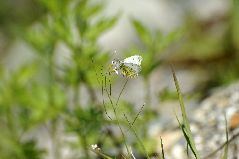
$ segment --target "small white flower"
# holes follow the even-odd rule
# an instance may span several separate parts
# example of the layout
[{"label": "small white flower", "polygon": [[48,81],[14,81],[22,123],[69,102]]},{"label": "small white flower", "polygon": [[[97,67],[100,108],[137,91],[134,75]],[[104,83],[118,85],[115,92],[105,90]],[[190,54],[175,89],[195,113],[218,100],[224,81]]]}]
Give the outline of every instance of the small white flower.
[{"label": "small white flower", "polygon": [[133,159],[136,159],[133,153],[131,148],[130,147],[130,152],[132,156]]},{"label": "small white flower", "polygon": [[97,144],[93,144],[92,143],[91,148],[94,150],[98,149],[98,145]]}]

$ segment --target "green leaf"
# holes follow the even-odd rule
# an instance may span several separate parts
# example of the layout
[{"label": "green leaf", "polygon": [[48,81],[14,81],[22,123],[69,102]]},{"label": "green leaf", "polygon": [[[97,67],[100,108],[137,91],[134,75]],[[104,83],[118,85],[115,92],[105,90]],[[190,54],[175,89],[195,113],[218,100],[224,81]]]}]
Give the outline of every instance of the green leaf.
[{"label": "green leaf", "polygon": [[86,136],[90,137],[90,135],[95,135],[95,133],[99,132],[100,129],[103,125],[104,120],[103,111],[94,107],[89,107],[85,109],[78,107],[71,112],[69,112],[66,114],[67,120],[67,127],[68,131],[70,131],[78,133],[83,136],[88,135]]},{"label": "green leaf", "polygon": [[135,19],[133,19],[131,20],[135,30],[139,36],[143,43],[144,41],[145,45],[150,46],[152,42],[152,36],[149,30],[144,26],[143,25],[141,22]]},{"label": "green leaf", "polygon": [[39,0],[43,6],[47,8],[47,10],[51,12],[51,13],[55,15],[59,15],[61,14],[62,16],[62,12],[64,14],[66,14],[67,10],[68,4],[70,1],[71,0]]},{"label": "green leaf", "polygon": [[45,151],[41,149],[39,149],[38,150],[36,141],[32,140],[28,140],[30,141],[26,141],[20,145],[23,150],[21,151],[23,151],[24,159],[40,159],[44,156],[42,155],[45,154]]},{"label": "green leaf", "polygon": [[86,33],[86,38],[92,41],[94,41],[98,39],[101,34],[109,29],[117,22],[118,18],[118,16],[115,16],[111,18],[103,18],[98,21],[94,24],[91,25],[88,29]]},{"label": "green leaf", "polygon": [[90,18],[94,16],[100,12],[100,10],[101,12],[104,6],[104,4],[100,3],[98,4],[92,5],[87,7],[87,9],[86,9],[82,12],[82,16],[87,19],[88,18]]},{"label": "green leaf", "polygon": [[179,29],[175,31],[173,31],[164,36],[162,36],[161,32],[160,32],[156,34],[157,36],[156,41],[160,41],[160,42],[157,46],[156,44],[157,49],[155,50],[160,51],[163,49],[167,47],[173,42],[177,40],[181,37],[184,32],[184,28],[180,28],[182,29]]},{"label": "green leaf", "polygon": [[179,101],[182,114],[182,119],[183,119],[182,123],[178,123],[180,124],[180,128],[182,129],[184,136],[188,144],[196,159],[200,159],[200,156],[197,149],[196,150],[195,142],[194,142],[192,133],[190,127],[188,118],[186,112],[183,99],[183,96],[182,96],[178,81],[176,75],[172,66],[171,67],[171,68],[176,89],[177,91]]},{"label": "green leaf", "polygon": [[12,78],[15,79],[16,79],[15,85],[16,84],[20,85],[18,86],[23,86],[27,84],[27,82],[28,84],[30,80],[33,79],[34,75],[36,74],[37,68],[36,64],[32,63],[34,64],[28,64],[23,66],[23,67],[16,71]]},{"label": "green leaf", "polygon": [[176,93],[176,92],[168,90],[170,89],[165,89],[163,90],[159,93],[159,97],[161,102],[169,100],[176,100],[178,97]]},{"label": "green leaf", "polygon": [[[56,41],[55,35],[54,37],[51,31],[50,33],[50,29],[49,27],[46,23],[46,21],[42,22],[44,23],[40,23],[36,24],[30,28],[28,28],[22,32],[22,36],[33,48],[37,50],[39,54],[43,54],[52,53],[53,47],[54,49],[54,45]],[[46,20],[45,18],[44,20]]]}]

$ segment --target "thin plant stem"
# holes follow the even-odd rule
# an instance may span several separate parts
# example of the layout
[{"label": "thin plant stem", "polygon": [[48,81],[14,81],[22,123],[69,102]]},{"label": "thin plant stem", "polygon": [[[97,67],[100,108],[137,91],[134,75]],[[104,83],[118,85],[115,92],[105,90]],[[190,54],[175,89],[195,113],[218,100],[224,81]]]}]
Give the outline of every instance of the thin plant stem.
[{"label": "thin plant stem", "polygon": [[209,154],[202,158],[202,159],[206,159],[211,157],[215,155],[216,153],[222,149],[228,144],[228,145],[238,137],[239,137],[239,132],[235,134],[227,141],[226,141],[215,150]]},{"label": "thin plant stem", "polygon": [[85,81],[85,82],[87,90],[88,90],[90,97],[90,98],[93,103],[97,103],[97,99],[96,94],[93,88],[88,80]]},{"label": "thin plant stem", "polygon": [[162,158],[165,159],[164,151],[163,142],[161,136],[160,137],[161,146],[162,154]]},{"label": "thin plant stem", "polygon": [[132,123],[132,127],[136,121],[138,117],[142,111],[145,105],[144,103],[135,117]]},{"label": "thin plant stem", "polygon": [[102,92],[101,90],[102,96],[102,102],[104,109],[105,113],[110,120],[112,120],[112,119],[109,115],[106,108],[104,97],[104,83],[102,79]]},{"label": "thin plant stem", "polygon": [[[104,111],[107,117],[111,120],[113,119],[109,116],[109,115],[107,111],[104,99],[104,81],[102,80],[101,84],[96,70],[95,67],[93,67],[96,77],[98,84],[102,86],[101,89],[102,102]],[[101,74],[103,77],[103,72],[102,74],[103,69],[101,69]],[[111,84],[110,86],[110,96],[111,94]],[[92,64],[95,62],[93,61],[95,60],[91,59],[92,60]]]},{"label": "thin plant stem", "polygon": [[[133,126],[139,116],[143,109],[145,105],[144,103],[135,117],[132,123],[130,124]],[[129,130],[128,128],[127,133]]]},{"label": "thin plant stem", "polygon": [[105,159],[114,159],[109,156],[103,153],[98,150],[92,150],[91,148],[91,152],[92,151],[98,155],[104,158]]},{"label": "thin plant stem", "polygon": [[82,134],[79,134],[80,139],[82,147],[83,147],[83,150],[86,158],[89,159],[90,159],[90,157],[88,149],[88,144],[87,140],[86,135]]},{"label": "thin plant stem", "polygon": [[51,129],[49,129],[52,142],[52,146],[54,157],[54,159],[58,159],[62,158],[60,156],[60,151],[58,147],[60,146],[60,141],[59,141],[57,133],[58,123],[57,119],[55,120],[50,121],[50,125],[49,123],[50,128]]},{"label": "thin plant stem", "polygon": [[[52,53],[49,51],[47,55],[48,63],[48,74],[49,78],[48,89],[48,104],[49,106],[54,108],[55,106],[55,97],[53,89],[55,81],[54,61]],[[50,132],[52,146],[53,152],[53,158],[55,159],[59,159],[61,158],[60,154],[60,150],[59,149],[60,145],[59,140],[57,134],[58,120],[57,118],[50,120],[50,129],[49,134]]]},{"label": "thin plant stem", "polygon": [[111,105],[113,109],[114,114],[116,118],[117,124],[120,130],[123,137],[124,142],[127,152],[128,156],[130,156],[130,152],[126,142],[126,138],[124,133],[120,125],[118,116],[116,112],[116,108],[114,106],[113,102],[109,93],[107,89],[104,89],[106,92],[110,101]]},{"label": "thin plant stem", "polygon": [[151,159],[150,158],[148,154],[144,145],[139,137],[136,132],[134,128],[128,119],[125,113],[124,115],[125,119],[127,120],[128,124],[130,127],[130,128],[133,132],[139,143],[146,155],[147,159]]},{"label": "thin plant stem", "polygon": [[144,88],[145,92],[145,104],[146,102],[149,106],[151,104],[150,101],[151,103],[150,98],[150,86],[149,79],[150,78],[146,77],[144,79],[144,84],[145,90]]},{"label": "thin plant stem", "polygon": [[126,83],[127,84],[129,79],[127,78],[123,86],[119,95],[117,99],[116,106],[117,108],[119,100],[123,92],[126,87]]},{"label": "thin plant stem", "polygon": [[226,141],[227,145],[226,143],[224,150],[224,153],[222,157],[222,159],[227,159],[228,157],[228,131],[227,120],[225,112],[224,114],[225,122],[226,136]]},{"label": "thin plant stem", "polygon": [[[126,142],[126,138],[124,133],[120,125],[118,116],[116,110],[116,109],[113,102],[111,98],[111,84],[110,87],[110,93],[107,89],[106,84],[107,79],[106,81],[106,74],[104,77],[104,82],[102,79],[102,94],[103,102],[104,110],[109,119],[113,120],[112,119],[109,115],[108,115],[105,104],[104,99],[104,94],[103,92],[105,91],[110,101],[111,106],[113,110],[117,123],[118,126],[120,130],[124,141],[123,141],[127,151],[128,156],[130,156],[130,152]],[[121,91],[117,100],[117,104],[116,105],[117,107],[118,102],[123,91],[126,86],[126,85],[128,81],[128,79],[127,79]],[[97,74],[96,69],[95,71],[97,78],[98,83],[100,84]],[[103,76],[103,74],[101,71],[101,75]],[[93,58],[92,61],[93,63]]]}]

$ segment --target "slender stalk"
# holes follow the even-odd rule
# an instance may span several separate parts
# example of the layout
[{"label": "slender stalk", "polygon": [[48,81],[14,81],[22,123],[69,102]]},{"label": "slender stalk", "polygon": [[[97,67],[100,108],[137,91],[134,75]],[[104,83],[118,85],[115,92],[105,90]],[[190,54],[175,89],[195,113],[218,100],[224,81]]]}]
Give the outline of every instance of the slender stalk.
[{"label": "slender stalk", "polygon": [[130,122],[125,114],[124,115],[125,119],[127,120],[128,124],[130,127],[130,128],[133,132],[139,143],[146,155],[147,159],[151,159],[150,158],[143,143],[137,134],[133,126],[132,127],[132,123],[130,123]]},{"label": "slender stalk", "polygon": [[132,126],[133,126],[139,116],[143,109],[145,105],[144,103],[135,117],[132,123],[131,122]]},{"label": "slender stalk", "polygon": [[144,99],[145,103],[147,103],[147,105],[151,105],[150,94],[150,88],[149,77],[145,77],[144,80],[144,86],[145,90],[144,88],[145,92],[145,98],[144,96],[145,100]]},{"label": "slender stalk", "polygon": [[88,149],[88,147],[87,136],[83,134],[80,134],[80,138],[81,144],[83,148],[86,159],[90,159],[90,155]]},{"label": "slender stalk", "polygon": [[94,90],[89,81],[86,80],[85,82],[87,90],[88,90],[90,96],[90,100],[94,103],[97,103],[97,99],[96,94]]},{"label": "slender stalk", "polygon": [[98,150],[90,150],[92,151],[98,155],[104,158],[105,159],[114,159],[109,156],[105,154],[104,154]]},{"label": "slender stalk", "polygon": [[119,100],[123,92],[126,87],[126,83],[127,84],[129,79],[127,78],[123,86],[119,95],[117,99],[116,106],[117,108]]},{"label": "slender stalk", "polygon": [[52,142],[52,148],[54,159],[60,159],[61,157],[59,148],[60,144],[59,139],[57,133],[58,135],[58,129],[57,131],[58,125],[58,124],[57,120],[52,120],[50,123],[50,134]]},{"label": "slender stalk", "polygon": [[228,141],[226,141],[215,150],[209,154],[202,158],[203,159],[211,158],[213,156],[219,151],[222,149],[228,144],[228,145],[238,137],[239,137],[239,132],[237,133],[231,137]]},{"label": "slender stalk", "polygon": [[[95,70],[96,75],[97,79],[97,83],[102,84],[102,92],[103,104],[105,112],[108,117],[108,118],[112,120],[112,119],[108,114],[105,106],[104,97],[104,91],[105,91],[110,101],[111,106],[113,110],[117,123],[118,126],[121,132],[123,139],[124,144],[126,148],[128,156],[130,156],[130,152],[126,142],[126,139],[123,131],[120,125],[118,116],[116,111],[116,107],[115,107],[111,97],[111,84],[110,87],[110,93],[107,89],[106,84],[107,79],[106,81],[106,76],[103,76],[103,73],[101,72],[102,77],[104,77],[104,80],[102,80],[102,83],[100,83],[99,79],[98,78],[97,71]],[[117,107],[120,98],[123,92],[123,91],[125,88],[128,81],[128,79],[127,79],[119,95],[117,100],[116,105]],[[93,58],[92,61],[93,63]]]},{"label": "slender stalk", "polygon": [[126,142],[126,139],[123,131],[120,125],[118,116],[116,111],[116,107],[115,109],[113,102],[109,93],[107,89],[105,87],[104,90],[105,90],[110,101],[111,105],[113,109],[114,114],[116,118],[117,124],[120,130],[123,137],[123,141],[125,145],[127,152],[128,156],[130,156],[130,152]]},{"label": "slender stalk", "polygon": [[[48,87],[48,104],[49,106],[54,108],[55,106],[54,92],[53,89],[55,82],[54,75],[55,77],[54,68],[54,62],[53,57],[51,52],[48,52],[48,71],[49,80]],[[57,134],[57,127],[58,127],[57,123],[58,119],[52,119],[54,120],[50,121],[50,133],[52,144],[53,154],[53,158],[55,159],[59,159],[61,158],[60,154],[59,145],[60,145],[58,139],[59,141]]]},{"label": "slender stalk", "polygon": [[164,151],[163,142],[161,136],[160,137],[161,147],[162,155],[162,159],[165,159]]}]

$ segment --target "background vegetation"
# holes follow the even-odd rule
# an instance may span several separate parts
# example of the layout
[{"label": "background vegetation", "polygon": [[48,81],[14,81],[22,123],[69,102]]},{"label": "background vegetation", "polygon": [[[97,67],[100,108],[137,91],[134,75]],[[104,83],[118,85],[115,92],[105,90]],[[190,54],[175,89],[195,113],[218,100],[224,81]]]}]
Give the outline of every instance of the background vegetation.
[{"label": "background vegetation", "polygon": [[[126,88],[123,84],[120,89],[112,91],[112,96],[107,94],[119,80],[119,78],[127,83],[127,79],[115,76],[106,76],[108,65],[112,59],[112,52],[106,51],[99,46],[98,41],[100,36],[114,27],[122,16],[121,12],[113,16],[105,16],[102,12],[107,3],[106,1],[96,3],[89,0],[34,0],[6,1],[2,0],[0,4],[0,35],[3,40],[1,47],[0,90],[0,158],[5,159],[15,158],[28,159],[38,159],[47,157],[55,159],[64,158],[64,152],[72,158],[96,158],[96,154],[91,151],[91,144],[98,144],[102,152],[112,157],[121,158],[128,155],[124,145],[130,145],[134,153],[141,158],[145,157],[160,156],[160,151],[156,149],[154,140],[148,136],[148,124],[161,114],[150,108],[150,77],[156,69],[173,64],[175,68],[188,68],[194,70],[204,70],[206,74],[206,80],[195,92],[200,93],[199,98],[203,98],[210,88],[238,80],[239,74],[239,37],[239,5],[237,1],[231,1],[227,14],[208,21],[202,21],[193,17],[189,10],[184,24],[168,34],[158,30],[151,30],[144,25],[140,19],[132,18],[130,20],[133,28],[137,34],[140,45],[133,46],[124,52],[122,58],[132,55],[141,50],[143,59],[141,77],[144,84],[145,95],[144,100],[146,105],[135,110],[133,104],[121,98],[120,92]],[[9,69],[4,62],[8,50],[17,39],[31,50],[31,59],[13,69]],[[159,94],[161,101],[175,97],[176,88],[174,92],[167,90]],[[224,31],[217,32],[215,27],[222,26]],[[67,54],[59,54],[62,47],[66,50]],[[10,62],[18,61],[18,57],[14,56]],[[119,129],[123,129],[124,133],[120,133]],[[90,99],[85,104],[85,98]],[[127,92],[122,92],[130,96]]]}]

